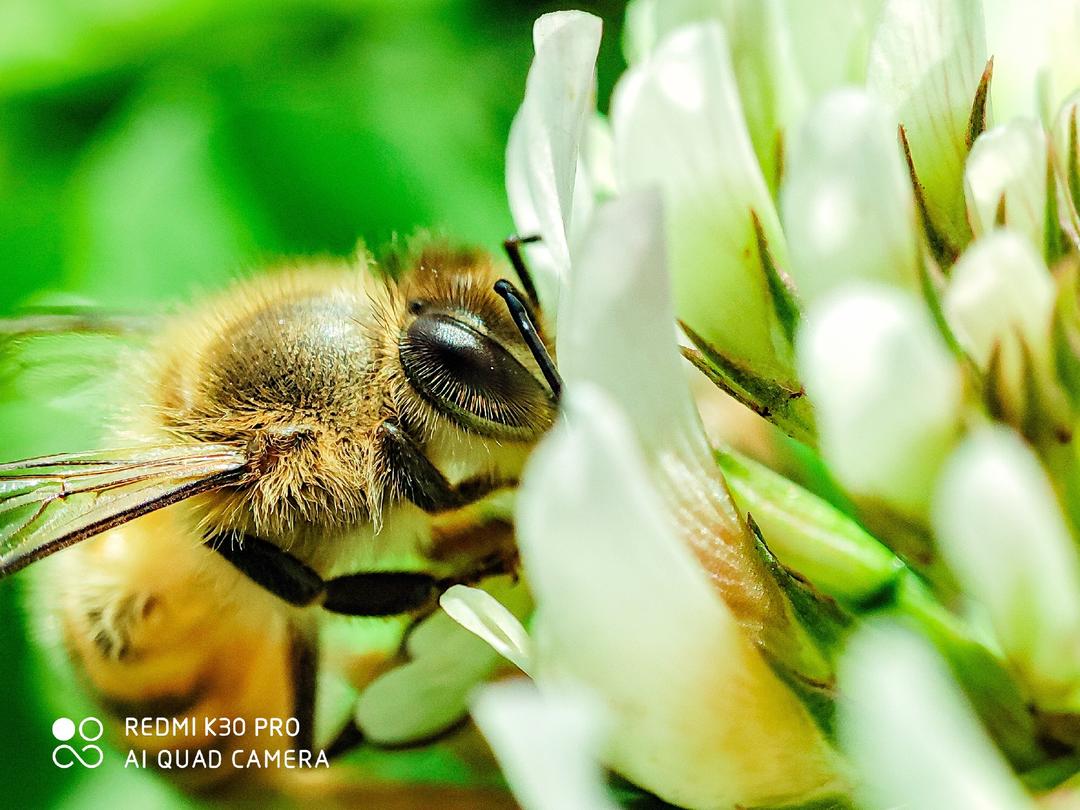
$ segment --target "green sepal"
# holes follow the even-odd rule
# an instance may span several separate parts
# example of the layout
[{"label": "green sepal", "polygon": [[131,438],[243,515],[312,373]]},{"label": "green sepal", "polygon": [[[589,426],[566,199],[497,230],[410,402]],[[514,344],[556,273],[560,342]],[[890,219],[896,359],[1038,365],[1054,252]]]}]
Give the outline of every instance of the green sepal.
[{"label": "green sepal", "polygon": [[680,325],[697,350],[683,347],[683,355],[721,389],[792,437],[811,446],[816,446],[816,432],[812,408],[802,387],[796,383],[772,380],[759,376],[742,363],[730,357],[702,337],[681,320]]},{"label": "green sepal", "polygon": [[789,276],[777,266],[768,245],[767,238],[756,212],[751,209],[751,217],[755,235],[760,264],[765,275],[774,313],[781,328],[783,336],[789,347],[793,347],[795,336],[801,317],[801,307],[798,301],[794,285]]},{"label": "green sepal", "polygon": [[1058,289],[1052,324],[1052,349],[1057,377],[1075,414],[1080,412],[1080,287],[1078,283],[1078,265],[1075,260],[1069,262],[1059,274],[1057,279]]},{"label": "green sepal", "polygon": [[918,176],[904,126],[901,124],[898,129],[898,136],[905,159],[917,209],[922,226],[926,242],[936,262],[943,268],[950,267],[959,255],[959,249],[952,244],[934,222],[927,205],[923,186]]},{"label": "green sepal", "polygon": [[744,513],[752,513],[770,543],[770,549],[788,569],[793,570],[824,593],[851,607],[871,598],[894,581],[903,564],[894,554],[850,517],[821,498],[765,466],[730,450],[717,451],[718,463],[738,508]]}]

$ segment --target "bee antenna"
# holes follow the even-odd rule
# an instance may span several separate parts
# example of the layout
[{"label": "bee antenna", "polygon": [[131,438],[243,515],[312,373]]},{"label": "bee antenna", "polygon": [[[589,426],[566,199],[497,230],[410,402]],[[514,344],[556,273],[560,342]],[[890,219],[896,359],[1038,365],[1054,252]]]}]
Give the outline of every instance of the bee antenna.
[{"label": "bee antenna", "polygon": [[503,248],[521,283],[525,293],[533,307],[539,307],[539,298],[530,272],[525,262],[522,250],[523,245],[540,242],[542,238],[537,234],[525,236],[513,235],[504,240]]},{"label": "bee antenna", "polygon": [[530,315],[528,308],[522,299],[521,294],[513,284],[506,279],[497,281],[493,289],[505,301],[511,316],[553,393],[556,400],[561,396],[562,380],[552,359],[538,333]]}]

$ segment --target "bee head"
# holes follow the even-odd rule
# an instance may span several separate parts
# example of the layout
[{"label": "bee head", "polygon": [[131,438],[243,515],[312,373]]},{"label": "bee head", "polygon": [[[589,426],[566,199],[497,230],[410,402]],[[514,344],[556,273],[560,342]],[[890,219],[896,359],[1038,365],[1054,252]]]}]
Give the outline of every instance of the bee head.
[{"label": "bee head", "polygon": [[[428,251],[420,255],[411,278],[403,285],[405,310],[397,347],[402,370],[411,388],[428,406],[466,430],[491,438],[528,441],[535,438],[550,426],[555,414],[557,393],[549,384],[511,309],[496,288],[498,276],[489,259],[473,252]],[[538,330],[536,315],[525,311],[533,330],[532,335],[543,351],[543,335]],[[528,307],[518,298],[514,298],[521,307]]]}]

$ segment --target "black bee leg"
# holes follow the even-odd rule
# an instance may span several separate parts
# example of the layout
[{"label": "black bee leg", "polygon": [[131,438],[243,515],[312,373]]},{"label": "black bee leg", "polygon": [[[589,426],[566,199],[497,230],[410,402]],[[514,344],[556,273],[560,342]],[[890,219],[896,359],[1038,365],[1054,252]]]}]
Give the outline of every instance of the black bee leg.
[{"label": "black bee leg", "polygon": [[532,276],[525,261],[522,251],[523,245],[541,241],[540,235],[534,234],[527,236],[512,235],[503,242],[503,248],[513,267],[530,302],[534,308],[539,308],[539,300]]},{"label": "black bee leg", "polygon": [[454,487],[424,453],[422,447],[398,425],[388,421],[381,424],[382,445],[389,469],[394,470],[397,491],[406,499],[428,512],[435,513],[459,508],[480,499],[498,487],[496,483],[486,480],[471,480]]},{"label": "black bee leg", "polygon": [[326,596],[322,604],[324,609],[341,614],[355,616],[391,616],[434,608],[441,593],[451,584],[423,572],[382,571],[347,575],[328,580],[326,584]]},{"label": "black bee leg", "polygon": [[306,606],[317,602],[324,592],[325,585],[318,573],[274,544],[252,536],[230,531],[208,538],[205,543],[221,555],[254,582],[294,606]]},{"label": "black bee leg", "polygon": [[487,577],[510,572],[512,568],[512,561],[502,554],[494,554],[477,562],[473,567],[459,575],[439,578],[421,572],[385,571],[351,574],[330,579],[326,583],[326,596],[322,603],[324,609],[340,614],[356,616],[389,616],[434,610],[443,592],[456,584],[473,584]]},{"label": "black bee leg", "polygon": [[324,581],[319,574],[299,560],[273,544],[255,537],[229,532],[212,537],[207,543],[250,579],[288,603],[300,607],[316,605],[335,613],[357,616],[390,616],[434,608],[441,593],[452,585],[474,578],[438,578],[422,572],[388,571],[351,574]]}]

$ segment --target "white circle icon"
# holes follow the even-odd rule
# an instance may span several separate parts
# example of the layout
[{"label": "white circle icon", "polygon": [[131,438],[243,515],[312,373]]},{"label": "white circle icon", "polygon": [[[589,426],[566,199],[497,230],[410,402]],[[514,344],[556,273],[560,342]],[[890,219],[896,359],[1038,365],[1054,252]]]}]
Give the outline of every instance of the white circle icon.
[{"label": "white circle icon", "polygon": [[76,725],[70,718],[64,717],[59,717],[52,725],[52,734],[58,741],[65,742],[73,738],[76,731]]},{"label": "white circle icon", "polygon": [[[79,734],[82,739],[87,742],[93,742],[101,738],[104,732],[103,725],[101,721],[93,717],[88,717],[80,722],[78,728]],[[90,732],[87,727],[94,730]],[[54,725],[54,735],[55,733],[55,723]]]}]

